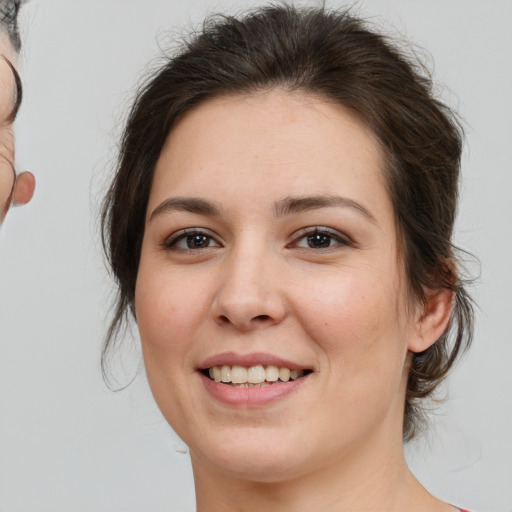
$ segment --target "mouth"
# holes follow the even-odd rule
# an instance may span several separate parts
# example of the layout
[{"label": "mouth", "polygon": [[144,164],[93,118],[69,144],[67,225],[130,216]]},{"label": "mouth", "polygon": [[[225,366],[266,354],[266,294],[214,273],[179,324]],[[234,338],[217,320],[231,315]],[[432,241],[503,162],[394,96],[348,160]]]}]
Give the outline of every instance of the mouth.
[{"label": "mouth", "polygon": [[310,369],[292,369],[282,366],[269,365],[265,366],[260,364],[248,367],[237,365],[222,365],[214,366],[201,370],[202,374],[212,381],[236,388],[256,388],[277,385],[291,381],[295,381],[303,378],[313,371]]}]

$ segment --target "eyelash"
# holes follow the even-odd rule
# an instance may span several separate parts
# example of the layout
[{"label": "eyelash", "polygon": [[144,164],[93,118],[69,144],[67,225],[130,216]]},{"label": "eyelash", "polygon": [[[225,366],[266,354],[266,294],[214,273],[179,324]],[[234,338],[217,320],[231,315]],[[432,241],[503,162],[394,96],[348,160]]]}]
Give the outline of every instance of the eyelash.
[{"label": "eyelash", "polygon": [[165,240],[164,247],[169,250],[195,251],[199,250],[203,250],[211,247],[209,244],[207,247],[189,248],[191,247],[183,248],[177,247],[178,243],[182,241],[186,241],[190,238],[204,236],[210,241],[214,241],[217,247],[220,246],[220,243],[216,241],[215,237],[210,233],[207,230],[195,228],[187,228],[189,229],[184,229],[175,233]]},{"label": "eyelash", "polygon": [[[331,250],[338,246],[354,246],[353,242],[346,236],[335,230],[324,227],[315,226],[305,228],[294,234],[291,242],[286,245],[286,248],[295,248],[304,250],[323,251]],[[163,245],[166,250],[184,251],[193,252],[205,250],[214,247],[220,247],[222,246],[208,230],[197,228],[189,228],[178,231],[166,239]],[[308,238],[314,237],[323,237],[328,247],[310,247]],[[204,242],[208,244],[206,247],[188,247],[188,241],[192,241],[194,237],[204,237]],[[187,247],[179,247],[178,244],[183,241],[187,242]],[[307,247],[299,245],[302,240],[306,240]],[[215,245],[210,245],[213,241]],[[320,238],[317,242],[323,240]],[[334,240],[335,243],[331,245]]]},{"label": "eyelash", "polygon": [[[285,247],[292,248],[294,247],[302,249],[309,249],[321,251],[331,250],[337,246],[351,246],[355,244],[346,236],[335,230],[324,227],[315,226],[313,227],[304,228],[294,235],[294,240]],[[336,243],[327,247],[299,247],[298,242],[304,239],[307,239],[314,236],[319,236],[328,238],[331,241],[335,241]]]}]

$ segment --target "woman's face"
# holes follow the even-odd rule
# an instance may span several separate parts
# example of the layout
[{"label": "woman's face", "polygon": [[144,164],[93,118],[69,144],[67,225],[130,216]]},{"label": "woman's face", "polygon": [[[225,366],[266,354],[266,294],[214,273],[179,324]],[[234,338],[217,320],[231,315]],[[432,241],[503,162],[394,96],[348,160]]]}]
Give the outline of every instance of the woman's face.
[{"label": "woman's face", "polygon": [[365,451],[378,458],[378,451],[401,442],[408,344],[416,336],[415,323],[406,313],[405,279],[399,257],[393,208],[383,180],[383,156],[375,135],[355,112],[304,93],[275,90],[255,95],[212,99],[187,113],[172,131],[157,163],[150,196],[136,290],[135,306],[147,374],[155,398],[165,418],[189,446],[195,470],[200,467],[263,481],[275,481],[313,471],[330,464],[348,461]]},{"label": "woman's face", "polygon": [[23,172],[16,177],[15,166],[15,145],[12,114],[16,104],[18,92],[14,73],[9,63],[16,67],[17,57],[7,35],[0,30],[0,225],[7,214],[11,201],[19,205],[28,203],[33,196],[35,185],[34,176],[29,172]]},{"label": "woman's face", "polygon": [[15,178],[14,161],[14,139],[12,127],[12,122],[8,119],[14,107],[16,99],[16,87],[13,73],[8,63],[5,59],[9,59],[10,62],[15,62],[16,57],[6,35],[0,32],[0,223],[3,219],[7,211],[9,201],[14,185]]}]

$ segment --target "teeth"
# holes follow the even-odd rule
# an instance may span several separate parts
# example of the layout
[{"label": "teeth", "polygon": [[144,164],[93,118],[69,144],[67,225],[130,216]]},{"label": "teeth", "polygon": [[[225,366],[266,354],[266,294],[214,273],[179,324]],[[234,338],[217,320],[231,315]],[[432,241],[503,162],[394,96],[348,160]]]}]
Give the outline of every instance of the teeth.
[{"label": "teeth", "polygon": [[279,367],[272,365],[266,366],[258,365],[247,368],[242,366],[236,365],[232,366],[224,365],[220,367],[218,365],[208,369],[209,377],[216,382],[220,382],[232,385],[238,387],[259,387],[266,386],[278,381],[285,382],[298,379],[304,375],[304,370],[291,370],[285,367]]},{"label": "teeth", "polygon": [[[221,382],[221,371],[219,367],[215,366],[214,368],[213,366],[213,380],[216,382]],[[211,378],[211,375],[210,376]]]},{"label": "teeth", "polygon": [[248,382],[254,384],[256,384],[264,382],[266,378],[266,372],[263,366],[259,365],[258,366],[254,366],[249,368],[247,373],[248,375]]},{"label": "teeth", "polygon": [[230,383],[231,381],[231,367],[226,365],[223,365],[221,368],[221,382],[226,383]]},{"label": "teeth", "polygon": [[285,382],[289,381],[291,372],[288,368],[284,368],[284,367],[279,369],[279,379],[284,382]]},{"label": "teeth", "polygon": [[271,382],[276,382],[279,378],[279,368],[275,366],[268,366],[266,369],[266,381]]},{"label": "teeth", "polygon": [[231,378],[231,382],[233,383],[240,384],[247,383],[248,379],[247,378],[247,373],[248,373],[246,368],[241,366],[236,365],[232,367]]}]

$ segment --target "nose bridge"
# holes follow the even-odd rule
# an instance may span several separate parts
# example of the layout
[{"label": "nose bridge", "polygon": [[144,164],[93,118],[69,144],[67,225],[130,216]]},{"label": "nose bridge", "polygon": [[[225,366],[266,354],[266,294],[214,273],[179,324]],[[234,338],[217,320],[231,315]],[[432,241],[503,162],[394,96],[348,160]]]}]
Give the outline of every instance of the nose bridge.
[{"label": "nose bridge", "polygon": [[256,237],[245,236],[243,240],[233,246],[225,260],[223,271],[220,276],[216,295],[212,307],[217,322],[224,324],[231,324],[241,330],[248,330],[262,324],[269,324],[281,322],[285,309],[282,296],[279,291],[278,268],[278,262],[276,257],[265,243],[257,241]]}]

